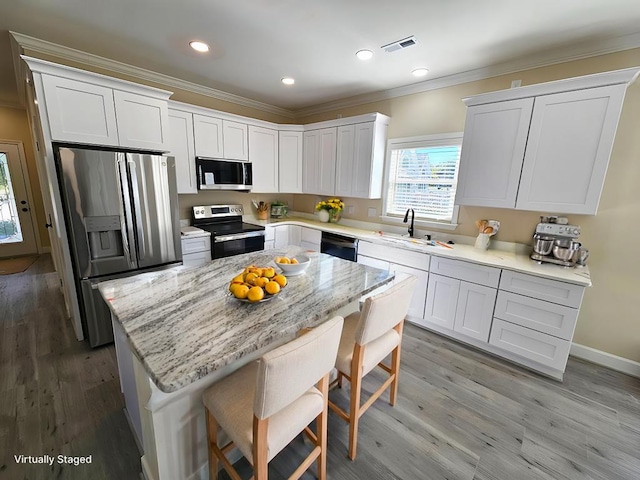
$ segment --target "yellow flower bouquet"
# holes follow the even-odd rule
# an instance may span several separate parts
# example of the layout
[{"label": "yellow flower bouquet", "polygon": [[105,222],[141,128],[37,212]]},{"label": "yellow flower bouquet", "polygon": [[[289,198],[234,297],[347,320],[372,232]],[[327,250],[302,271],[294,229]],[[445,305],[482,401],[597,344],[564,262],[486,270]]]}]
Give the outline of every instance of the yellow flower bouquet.
[{"label": "yellow flower bouquet", "polygon": [[326,222],[331,222],[335,223],[339,221],[341,217],[341,213],[344,208],[344,204],[339,198],[333,198],[328,200],[318,202],[315,207],[315,210],[319,212],[319,216],[321,221]]}]

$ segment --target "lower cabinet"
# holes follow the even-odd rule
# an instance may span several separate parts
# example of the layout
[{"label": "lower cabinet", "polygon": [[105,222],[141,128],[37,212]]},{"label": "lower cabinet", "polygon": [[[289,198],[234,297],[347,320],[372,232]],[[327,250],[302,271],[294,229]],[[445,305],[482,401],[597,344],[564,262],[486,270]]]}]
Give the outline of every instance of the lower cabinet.
[{"label": "lower cabinet", "polygon": [[449,329],[480,341],[488,341],[490,334],[497,289],[431,273],[428,284],[424,322],[425,326],[433,325],[443,328]]},{"label": "lower cabinet", "polygon": [[305,227],[301,227],[301,231],[300,240],[299,246],[307,250],[312,250],[320,253],[321,247],[322,231],[311,228]]},{"label": "lower cabinet", "polygon": [[183,237],[181,242],[183,257],[183,265],[189,267],[202,265],[210,261],[211,261],[211,236],[199,236],[197,237]]}]

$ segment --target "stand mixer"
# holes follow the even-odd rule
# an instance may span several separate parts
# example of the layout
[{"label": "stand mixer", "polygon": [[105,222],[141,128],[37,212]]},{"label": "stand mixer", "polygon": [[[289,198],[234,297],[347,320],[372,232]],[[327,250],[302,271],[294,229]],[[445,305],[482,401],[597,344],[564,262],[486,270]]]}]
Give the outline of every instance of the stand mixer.
[{"label": "stand mixer", "polygon": [[533,253],[531,253],[530,258],[539,263],[550,263],[566,267],[571,267],[584,265],[588,257],[588,250],[582,247],[577,240],[580,234],[580,227],[575,225],[569,225],[567,219],[563,217],[541,217],[541,222],[537,224],[533,238],[534,242],[533,247]]}]

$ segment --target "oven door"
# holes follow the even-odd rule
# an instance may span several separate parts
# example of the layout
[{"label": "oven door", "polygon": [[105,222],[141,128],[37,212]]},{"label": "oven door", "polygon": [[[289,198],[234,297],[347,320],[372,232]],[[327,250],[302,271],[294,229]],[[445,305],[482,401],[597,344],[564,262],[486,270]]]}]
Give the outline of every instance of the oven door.
[{"label": "oven door", "polygon": [[217,259],[245,253],[264,250],[264,230],[257,232],[253,232],[216,236],[212,246],[212,258]]}]

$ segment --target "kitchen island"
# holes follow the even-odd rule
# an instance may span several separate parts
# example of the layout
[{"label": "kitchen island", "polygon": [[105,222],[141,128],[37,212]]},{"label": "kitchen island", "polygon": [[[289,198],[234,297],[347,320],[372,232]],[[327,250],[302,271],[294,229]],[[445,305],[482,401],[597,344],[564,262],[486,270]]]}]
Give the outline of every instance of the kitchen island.
[{"label": "kitchen island", "polygon": [[213,383],[270,350],[294,338],[300,328],[317,326],[334,315],[355,310],[360,297],[393,280],[392,273],[322,254],[313,255],[305,275],[287,277],[289,282],[279,295],[267,302],[248,304],[229,296],[228,288],[229,281],[251,263],[260,266],[273,265],[274,256],[292,256],[301,250],[297,246],[283,249],[258,252],[219,259],[199,267],[179,268],[101,283],[99,289],[111,309],[120,377],[128,418],[143,454],[141,461],[144,475],[150,480],[207,479],[208,471],[205,419],[201,399],[202,392]]}]

